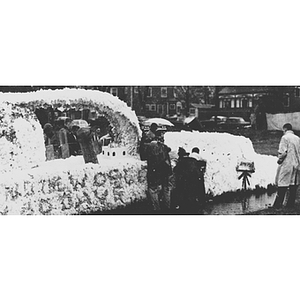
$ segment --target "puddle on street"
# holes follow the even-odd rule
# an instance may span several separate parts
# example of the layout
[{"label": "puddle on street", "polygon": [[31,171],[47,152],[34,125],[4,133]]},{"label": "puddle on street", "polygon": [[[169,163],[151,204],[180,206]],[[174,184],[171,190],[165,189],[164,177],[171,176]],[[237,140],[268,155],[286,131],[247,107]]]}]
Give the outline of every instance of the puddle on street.
[{"label": "puddle on street", "polygon": [[244,214],[261,210],[266,209],[271,206],[272,206],[275,199],[276,192],[270,193],[264,192],[266,193],[259,194],[245,195],[241,195],[234,199],[234,196],[232,201],[228,201],[228,194],[224,202],[225,197],[219,196],[217,201],[212,201],[208,202],[205,208],[206,213],[210,215],[233,215]]}]

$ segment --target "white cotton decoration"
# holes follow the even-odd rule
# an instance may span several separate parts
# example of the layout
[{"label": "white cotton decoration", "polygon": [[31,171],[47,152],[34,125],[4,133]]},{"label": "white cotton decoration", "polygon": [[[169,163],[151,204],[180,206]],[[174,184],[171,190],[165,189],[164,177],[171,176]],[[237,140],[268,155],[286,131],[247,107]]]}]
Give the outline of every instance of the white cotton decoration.
[{"label": "white cotton decoration", "polygon": [[238,177],[240,173],[236,171],[236,167],[239,161],[244,160],[254,161],[255,167],[255,173],[251,175],[249,188],[253,189],[258,186],[264,188],[275,183],[275,177],[277,166],[277,158],[273,156],[261,155],[255,153],[251,140],[242,136],[236,136],[228,133],[192,132],[183,131],[179,132],[167,132],[165,135],[165,143],[172,149],[171,156],[175,159],[179,147],[183,147],[187,152],[191,152],[193,147],[199,147],[201,157],[207,161],[207,170],[205,176],[205,181],[206,191],[213,196],[219,195],[225,192],[234,191],[238,190],[242,188],[242,184]]}]

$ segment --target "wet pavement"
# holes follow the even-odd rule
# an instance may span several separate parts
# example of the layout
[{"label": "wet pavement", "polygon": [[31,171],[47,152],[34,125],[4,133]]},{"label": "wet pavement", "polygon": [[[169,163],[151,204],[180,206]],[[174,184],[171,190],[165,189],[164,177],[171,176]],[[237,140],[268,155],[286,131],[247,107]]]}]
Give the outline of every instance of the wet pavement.
[{"label": "wet pavement", "polygon": [[[275,199],[276,194],[274,190],[272,191],[261,190],[253,192],[241,192],[229,193],[210,199],[205,205],[203,210],[192,214],[197,215],[239,215],[252,213],[257,211],[261,211],[267,209],[272,206]],[[122,208],[118,208],[113,210],[107,211],[98,211],[90,214],[123,214],[133,215],[141,214],[139,215],[150,214],[157,214],[157,213],[153,211],[152,207],[148,200],[143,201],[139,201]],[[170,211],[160,212],[158,214],[182,214],[176,209]]]},{"label": "wet pavement", "polygon": [[272,206],[275,199],[276,192],[270,193],[264,192],[266,193],[259,194],[245,195],[241,194],[236,197],[232,196],[231,202],[226,199],[222,199],[222,195],[216,200],[212,200],[207,203],[204,210],[204,214],[215,215],[235,215],[246,214],[262,210],[267,209]]},{"label": "wet pavement", "polygon": [[[300,215],[300,188],[298,189],[296,202],[294,209],[288,209],[284,207],[281,209],[276,209],[272,208],[273,203],[276,195],[276,187],[272,187],[268,189],[259,189],[252,191],[243,191],[227,193],[210,199],[208,201],[205,205],[202,211],[196,212],[188,215]],[[183,215],[177,211],[179,210],[170,210],[163,212],[164,211],[158,213],[154,212],[150,203],[150,202],[145,199],[144,201],[138,201],[123,207],[107,211],[97,211],[88,214],[99,215],[99,214],[122,215],[154,215],[158,214],[163,215]]]}]

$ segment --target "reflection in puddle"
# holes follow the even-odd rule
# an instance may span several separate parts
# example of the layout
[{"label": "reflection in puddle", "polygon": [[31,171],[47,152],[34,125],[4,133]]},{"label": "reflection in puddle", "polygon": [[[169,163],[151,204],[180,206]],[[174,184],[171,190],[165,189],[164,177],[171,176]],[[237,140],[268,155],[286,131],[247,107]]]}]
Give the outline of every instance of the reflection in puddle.
[{"label": "reflection in puddle", "polygon": [[260,210],[265,209],[273,205],[275,198],[276,192],[272,193],[264,193],[259,195],[255,195],[241,196],[239,198],[235,199],[230,203],[226,198],[226,202],[222,201],[222,196],[219,197],[218,201],[213,201],[208,203],[205,209],[206,212],[211,215],[228,215],[243,214]]}]

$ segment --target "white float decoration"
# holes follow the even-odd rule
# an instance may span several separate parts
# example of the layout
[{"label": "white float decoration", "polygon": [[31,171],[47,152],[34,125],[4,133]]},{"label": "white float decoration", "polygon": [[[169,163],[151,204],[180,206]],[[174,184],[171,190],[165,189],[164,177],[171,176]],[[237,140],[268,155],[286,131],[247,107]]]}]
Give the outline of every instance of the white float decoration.
[{"label": "white float decoration", "polygon": [[[0,214],[75,214],[97,210],[111,209],[121,205],[125,205],[139,199],[144,199],[146,195],[145,172],[145,163],[140,161],[137,152],[138,143],[141,133],[136,115],[124,102],[108,93],[78,89],[65,89],[61,90],[44,90],[27,93],[0,93],[0,106],[1,110],[0,121],[1,143],[0,162]],[[45,149],[42,129],[34,113],[35,107],[48,106],[65,108],[76,107],[93,107],[104,115],[113,127],[114,141],[110,150],[118,153],[121,149],[126,152],[126,160],[119,157],[107,160],[98,155],[99,164],[84,164],[82,156],[45,162]]]},{"label": "white float decoration", "polygon": [[[65,89],[63,90],[50,90],[27,93],[0,93],[0,170],[0,214],[76,214],[115,208],[120,205],[126,205],[136,200],[145,199],[147,186],[146,179],[146,163],[140,160],[137,151],[138,141],[141,135],[136,115],[123,101],[107,93],[75,89]],[[252,190],[257,186],[266,188],[269,184],[273,184],[277,166],[276,157],[256,154],[249,139],[224,133],[174,132],[166,132],[165,137],[165,143],[172,149],[171,154],[173,167],[177,156],[178,147],[184,147],[189,153],[193,147],[199,147],[203,158],[207,160],[207,170],[205,178],[207,192],[213,196],[219,195],[225,192],[240,190],[241,186],[236,170],[236,166],[239,161],[244,159],[254,161],[255,171],[250,180]],[[49,105],[68,108],[73,106],[92,107],[104,114],[113,126],[114,134],[114,148],[104,148],[104,154],[111,159],[105,159],[103,154],[98,155],[99,164],[85,164],[82,156],[73,157],[45,162],[45,150],[42,129],[33,112],[35,107]],[[122,151],[126,151],[125,157]]]},{"label": "white float decoration", "polygon": [[274,185],[277,166],[277,158],[274,156],[257,154],[254,150],[252,143],[250,139],[242,136],[238,136],[227,133],[213,133],[192,131],[194,132],[180,131],[182,132],[167,132],[165,135],[165,142],[172,150],[171,155],[174,161],[177,156],[178,147],[183,147],[187,152],[191,152],[193,147],[198,147],[201,151],[201,157],[207,161],[207,170],[205,176],[205,184],[207,193],[213,196],[219,195],[225,192],[240,190],[242,186],[241,182],[238,178],[240,174],[236,171],[236,167],[240,161],[249,161],[254,162],[255,168],[255,173],[251,174],[250,184],[249,188],[254,189],[258,187],[266,188],[270,185]]},{"label": "white float decoration", "polygon": [[128,154],[128,151],[126,147],[120,147],[112,146],[112,148],[109,144],[109,146],[104,146],[102,147],[101,158],[117,159],[122,158],[126,158]]}]

